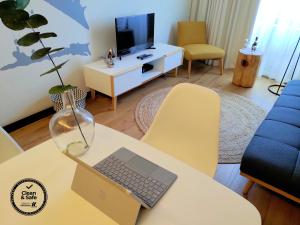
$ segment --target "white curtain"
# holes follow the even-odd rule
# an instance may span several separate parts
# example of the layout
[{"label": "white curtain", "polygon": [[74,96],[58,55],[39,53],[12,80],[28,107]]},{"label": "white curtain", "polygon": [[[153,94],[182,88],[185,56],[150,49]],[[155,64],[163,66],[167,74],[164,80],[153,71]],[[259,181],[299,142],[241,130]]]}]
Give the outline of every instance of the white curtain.
[{"label": "white curtain", "polygon": [[[276,80],[280,81],[284,74],[300,35],[300,0],[287,0],[283,1],[279,0],[261,0],[255,24],[252,35],[251,41],[253,41],[256,36],[259,37],[259,42],[258,46],[263,52],[262,62],[260,67],[259,74]],[[300,50],[300,46],[299,46],[292,61],[287,74],[286,79],[290,79],[293,70],[296,64],[297,59]],[[296,69],[295,78],[300,78],[300,71],[299,67]]]},{"label": "white curtain", "polygon": [[239,50],[244,44],[244,40],[250,36],[254,23],[259,3],[259,0],[192,0],[190,20],[206,21],[208,34],[208,39],[210,44],[221,47],[221,48],[225,49],[226,54],[225,59],[225,68],[234,68]]}]

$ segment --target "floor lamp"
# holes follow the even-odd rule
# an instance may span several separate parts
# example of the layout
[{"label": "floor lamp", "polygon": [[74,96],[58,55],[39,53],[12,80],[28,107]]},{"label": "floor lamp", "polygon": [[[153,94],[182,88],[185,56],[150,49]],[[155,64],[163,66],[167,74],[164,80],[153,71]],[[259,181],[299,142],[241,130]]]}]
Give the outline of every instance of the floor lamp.
[{"label": "floor lamp", "polygon": [[[279,92],[281,88],[285,87],[284,82],[284,80],[286,76],[290,66],[295,54],[297,49],[300,42],[300,36],[294,50],[287,67],[280,83],[281,84],[270,85],[268,88],[269,92],[271,92],[271,93],[279,96],[280,95]],[[291,80],[293,80],[296,69],[300,58],[300,51],[294,68],[293,71],[291,78]],[[271,90],[276,87],[277,89],[277,91]]]}]

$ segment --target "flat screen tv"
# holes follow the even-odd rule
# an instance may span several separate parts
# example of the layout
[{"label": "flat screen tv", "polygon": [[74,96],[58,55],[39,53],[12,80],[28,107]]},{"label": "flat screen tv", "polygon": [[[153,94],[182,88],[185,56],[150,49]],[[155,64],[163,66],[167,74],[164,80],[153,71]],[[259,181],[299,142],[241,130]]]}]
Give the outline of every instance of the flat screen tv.
[{"label": "flat screen tv", "polygon": [[155,13],[143,15],[116,18],[115,21],[116,34],[117,48],[117,52],[118,56],[121,56],[132,53],[152,47],[154,43],[154,33]]}]

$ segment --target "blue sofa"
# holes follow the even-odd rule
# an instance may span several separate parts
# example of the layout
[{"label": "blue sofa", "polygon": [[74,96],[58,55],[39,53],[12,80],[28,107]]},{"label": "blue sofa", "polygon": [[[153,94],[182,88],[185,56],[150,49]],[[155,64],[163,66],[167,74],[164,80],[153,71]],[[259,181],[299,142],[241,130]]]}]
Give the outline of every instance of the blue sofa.
[{"label": "blue sofa", "polygon": [[248,178],[250,181],[244,189],[244,194],[246,194],[254,182],[262,185],[299,203],[300,203],[300,80],[295,80],[289,82],[271,110],[256,132],[245,152],[242,160],[240,170],[242,175]]}]

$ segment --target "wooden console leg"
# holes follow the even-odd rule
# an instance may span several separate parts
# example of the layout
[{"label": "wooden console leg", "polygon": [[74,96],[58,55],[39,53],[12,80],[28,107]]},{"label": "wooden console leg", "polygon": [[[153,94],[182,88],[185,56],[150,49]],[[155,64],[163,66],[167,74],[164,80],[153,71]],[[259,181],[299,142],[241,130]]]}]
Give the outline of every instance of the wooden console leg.
[{"label": "wooden console leg", "polygon": [[116,111],[117,105],[117,97],[112,97],[112,107],[113,111]]},{"label": "wooden console leg", "polygon": [[178,75],[178,66],[175,70],[174,76],[177,77]]},{"label": "wooden console leg", "polygon": [[92,89],[91,90],[91,96],[94,101],[96,96],[96,91]]},{"label": "wooden console leg", "polygon": [[254,182],[250,180],[249,180],[245,186],[243,190],[243,195],[246,199],[247,198],[249,191],[252,187],[254,184]]}]

